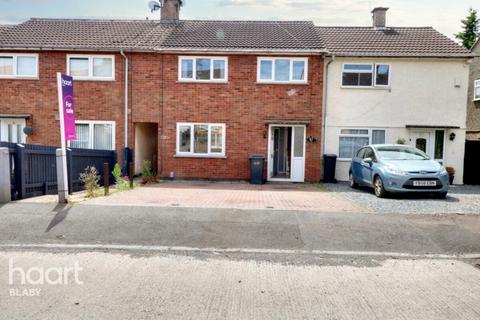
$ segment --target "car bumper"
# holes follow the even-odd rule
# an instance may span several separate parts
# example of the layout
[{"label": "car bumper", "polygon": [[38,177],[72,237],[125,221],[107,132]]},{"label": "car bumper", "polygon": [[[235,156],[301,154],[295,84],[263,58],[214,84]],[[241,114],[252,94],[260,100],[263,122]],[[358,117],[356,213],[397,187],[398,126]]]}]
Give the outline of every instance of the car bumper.
[{"label": "car bumper", "polygon": [[[448,192],[449,188],[449,180],[448,175],[413,175],[403,176],[391,175],[387,175],[384,179],[384,186],[386,191],[391,192],[419,193],[441,193]],[[436,181],[436,186],[423,186],[419,187],[414,185],[414,181]]]}]

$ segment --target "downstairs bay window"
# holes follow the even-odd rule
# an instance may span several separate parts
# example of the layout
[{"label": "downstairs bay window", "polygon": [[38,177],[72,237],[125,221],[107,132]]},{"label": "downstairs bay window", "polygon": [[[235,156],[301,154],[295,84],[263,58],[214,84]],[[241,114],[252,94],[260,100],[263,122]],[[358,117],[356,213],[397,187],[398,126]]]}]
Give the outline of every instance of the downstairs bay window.
[{"label": "downstairs bay window", "polygon": [[76,121],[75,127],[76,127],[76,141],[70,141],[70,147],[75,148],[89,149],[104,150],[115,150],[115,123],[108,121]]},{"label": "downstairs bay window", "polygon": [[177,123],[177,156],[220,157],[225,157],[225,124],[215,124],[193,123]]},{"label": "downstairs bay window", "polygon": [[371,144],[384,144],[386,141],[386,130],[382,129],[341,129],[339,137],[339,159],[346,160],[351,160],[361,147]]}]

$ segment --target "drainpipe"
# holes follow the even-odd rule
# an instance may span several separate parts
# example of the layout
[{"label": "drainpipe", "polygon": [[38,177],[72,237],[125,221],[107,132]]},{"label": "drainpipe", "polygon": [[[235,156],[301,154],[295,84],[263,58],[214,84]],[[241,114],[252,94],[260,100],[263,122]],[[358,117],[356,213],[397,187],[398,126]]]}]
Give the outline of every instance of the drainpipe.
[{"label": "drainpipe", "polygon": [[123,165],[122,170],[124,175],[128,175],[129,161],[131,157],[129,148],[128,147],[128,102],[129,94],[128,96],[129,83],[128,79],[129,69],[129,59],[125,54],[123,48],[120,52],[125,61],[125,79],[124,98],[125,102],[124,109],[124,140],[123,161]]},{"label": "drainpipe", "polygon": [[324,66],[324,77],[323,98],[323,136],[322,151],[322,155],[325,154],[327,143],[328,111],[328,79],[329,65],[333,62],[335,61],[335,57],[333,54],[331,58]]}]

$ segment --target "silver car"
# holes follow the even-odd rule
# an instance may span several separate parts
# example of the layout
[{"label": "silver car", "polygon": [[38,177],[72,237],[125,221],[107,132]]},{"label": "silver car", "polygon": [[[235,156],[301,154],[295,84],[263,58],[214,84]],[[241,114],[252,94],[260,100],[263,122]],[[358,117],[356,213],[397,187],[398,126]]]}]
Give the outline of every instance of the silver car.
[{"label": "silver car", "polygon": [[350,183],[351,187],[364,186],[373,187],[377,197],[385,197],[389,192],[396,193],[430,193],[434,194],[439,198],[445,198],[449,190],[449,178],[446,169],[438,162],[430,159],[424,152],[413,147],[404,145],[369,145],[360,149],[352,160],[352,164],[350,170]]}]

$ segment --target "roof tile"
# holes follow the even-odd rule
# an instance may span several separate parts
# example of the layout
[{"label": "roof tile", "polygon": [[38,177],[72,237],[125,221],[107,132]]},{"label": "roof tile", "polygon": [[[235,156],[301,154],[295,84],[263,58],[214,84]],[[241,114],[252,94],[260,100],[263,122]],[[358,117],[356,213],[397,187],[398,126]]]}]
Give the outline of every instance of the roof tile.
[{"label": "roof tile", "polygon": [[368,56],[401,57],[467,57],[472,56],[470,52],[447,37],[434,29],[430,27],[395,27],[383,29],[376,29],[372,27],[316,27],[319,34],[326,46],[329,52],[338,56]]}]

